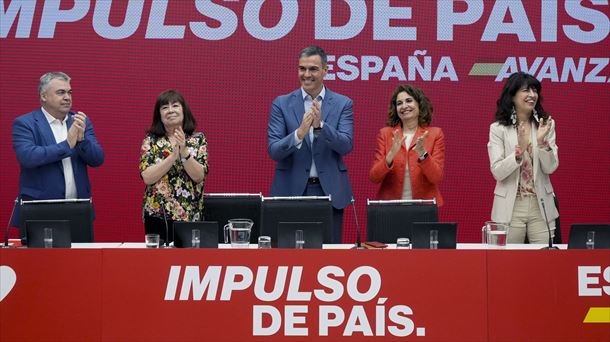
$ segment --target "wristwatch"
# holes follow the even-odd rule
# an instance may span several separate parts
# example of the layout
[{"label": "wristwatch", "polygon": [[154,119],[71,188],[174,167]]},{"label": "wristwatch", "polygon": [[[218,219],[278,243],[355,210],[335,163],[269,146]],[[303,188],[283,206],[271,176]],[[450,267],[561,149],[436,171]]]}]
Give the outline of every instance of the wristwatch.
[{"label": "wristwatch", "polygon": [[423,153],[422,156],[418,157],[418,159],[420,162],[425,160],[428,156],[428,152],[427,151]]},{"label": "wristwatch", "polygon": [[190,153],[186,156],[188,157],[182,158],[181,157],[181,162],[183,163],[189,159],[191,158],[191,154]]}]

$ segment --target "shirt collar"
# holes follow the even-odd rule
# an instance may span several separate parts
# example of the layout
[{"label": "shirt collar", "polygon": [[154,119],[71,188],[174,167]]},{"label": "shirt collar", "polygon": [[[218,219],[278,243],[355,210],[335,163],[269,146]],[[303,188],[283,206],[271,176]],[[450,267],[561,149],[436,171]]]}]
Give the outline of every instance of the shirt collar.
[{"label": "shirt collar", "polygon": [[[326,91],[325,88],[325,86],[324,85],[318,97],[321,97],[322,100],[324,100]],[[301,90],[302,96],[304,100],[308,97],[309,97],[309,95],[301,86]]]},{"label": "shirt collar", "polygon": [[48,113],[44,108],[45,107],[41,107],[41,109],[47,120],[49,124],[56,120],[61,123],[65,123],[68,118],[68,114],[61,122],[59,119],[57,119]]}]

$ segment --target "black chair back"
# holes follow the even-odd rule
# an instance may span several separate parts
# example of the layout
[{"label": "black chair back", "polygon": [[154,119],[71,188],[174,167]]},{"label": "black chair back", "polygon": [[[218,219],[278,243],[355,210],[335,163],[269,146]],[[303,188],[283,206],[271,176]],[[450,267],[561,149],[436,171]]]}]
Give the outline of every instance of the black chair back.
[{"label": "black chair back", "polygon": [[262,194],[218,193],[209,193],[204,195],[204,215],[205,221],[214,221],[218,222],[218,243],[224,243],[224,233],[223,226],[227,224],[229,219],[242,218],[246,218],[252,220],[254,224],[251,231],[250,242],[256,242],[260,234],[261,224],[261,208]]},{"label": "black chair back", "polygon": [[438,209],[435,200],[399,200],[377,201],[367,200],[367,241],[377,241],[387,243],[396,243],[397,238],[402,237],[412,238],[412,222],[438,222]]},{"label": "black chair back", "polygon": [[26,221],[31,220],[65,220],[69,221],[72,242],[94,242],[93,217],[93,207],[91,199],[73,199],[69,200],[38,200],[26,201],[22,200],[19,202],[20,208],[20,235],[22,239],[26,236]]},{"label": "black chair back", "polygon": [[294,197],[263,197],[262,208],[262,224],[261,235],[267,235],[271,237],[272,241],[272,245],[277,246],[278,228],[280,222],[322,222],[324,239],[324,243],[333,243],[333,215],[332,204],[329,196],[296,196]]}]

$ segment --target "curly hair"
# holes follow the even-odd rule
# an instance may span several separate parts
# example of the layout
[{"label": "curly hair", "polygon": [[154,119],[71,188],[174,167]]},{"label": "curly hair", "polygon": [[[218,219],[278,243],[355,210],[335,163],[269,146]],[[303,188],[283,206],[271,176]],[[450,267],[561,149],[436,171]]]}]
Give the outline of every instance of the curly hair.
[{"label": "curly hair", "polygon": [[400,85],[395,89],[391,98],[388,113],[388,118],[387,125],[392,127],[400,124],[402,128],[402,120],[399,118],[396,107],[396,101],[397,97],[400,93],[405,92],[411,96],[412,96],[419,106],[418,126],[422,127],[426,127],[430,125],[432,120],[433,107],[430,101],[420,89],[411,86],[407,84]]},{"label": "curly hair", "polygon": [[[542,85],[536,78],[531,75],[524,72],[516,72],[509,76],[504,86],[501,94],[496,103],[497,107],[494,120],[505,126],[513,125],[511,118],[511,114],[514,107],[513,98],[518,91],[524,87],[535,90],[539,96],[535,106],[535,110],[540,119],[548,119],[548,114],[544,109],[542,105],[543,98],[542,93]],[[530,119],[538,128],[538,123],[531,115]]]}]

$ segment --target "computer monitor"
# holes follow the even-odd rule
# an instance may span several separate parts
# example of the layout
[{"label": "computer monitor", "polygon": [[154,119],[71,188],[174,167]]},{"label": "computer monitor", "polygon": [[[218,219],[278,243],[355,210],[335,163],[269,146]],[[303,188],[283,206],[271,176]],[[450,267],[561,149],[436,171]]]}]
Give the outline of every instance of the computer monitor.
[{"label": "computer monitor", "polygon": [[412,222],[412,232],[411,241],[414,249],[430,249],[430,231],[434,230],[438,231],[438,242],[437,249],[456,249],[457,223],[435,222]]},{"label": "computer monitor", "polygon": [[322,222],[279,222],[277,235],[278,237],[278,242],[277,244],[278,248],[295,248],[296,244],[295,233],[298,230],[303,230],[304,244],[303,248],[312,249],[320,249],[323,247],[324,231],[324,226]]},{"label": "computer monitor", "polygon": [[322,222],[324,234],[324,243],[333,243],[333,211],[330,197],[326,196],[296,196],[294,197],[263,197],[262,206],[262,216],[261,235],[266,235],[271,237],[273,246],[277,246],[278,233],[278,226],[280,222]]},{"label": "computer monitor", "polygon": [[595,231],[594,244],[594,249],[610,249],[610,224],[572,224],[570,231],[568,245],[568,249],[587,249],[586,243],[587,239],[587,235],[589,231]]},{"label": "computer monitor", "polygon": [[70,222],[67,220],[27,220],[25,223],[25,227],[26,235],[24,241],[28,248],[44,248],[45,246],[44,241],[45,235],[44,230],[49,227],[52,231],[52,248],[71,248],[71,231]]},{"label": "computer monitor", "polygon": [[204,215],[205,221],[214,221],[218,222],[218,243],[224,243],[224,235],[223,226],[227,224],[229,219],[242,218],[248,218],[254,222],[251,232],[251,241],[257,241],[261,227],[261,208],[262,194],[230,193],[206,193],[204,196]]},{"label": "computer monitor", "polygon": [[367,241],[376,241],[386,243],[396,243],[397,238],[402,237],[411,238],[412,222],[438,222],[438,210],[435,200],[381,200],[377,201],[367,200]]},{"label": "computer monitor", "polygon": [[214,221],[204,221],[192,222],[174,221],[173,226],[174,237],[173,239],[175,248],[192,248],[192,230],[198,230],[200,234],[200,241],[199,248],[218,248],[218,223]]},{"label": "computer monitor", "polygon": [[71,236],[72,242],[94,242],[93,221],[93,209],[91,199],[71,199],[67,200],[61,199],[59,200],[36,200],[28,201],[20,200],[20,232],[21,238],[26,237],[25,222],[29,220],[66,220],[70,222]]}]

